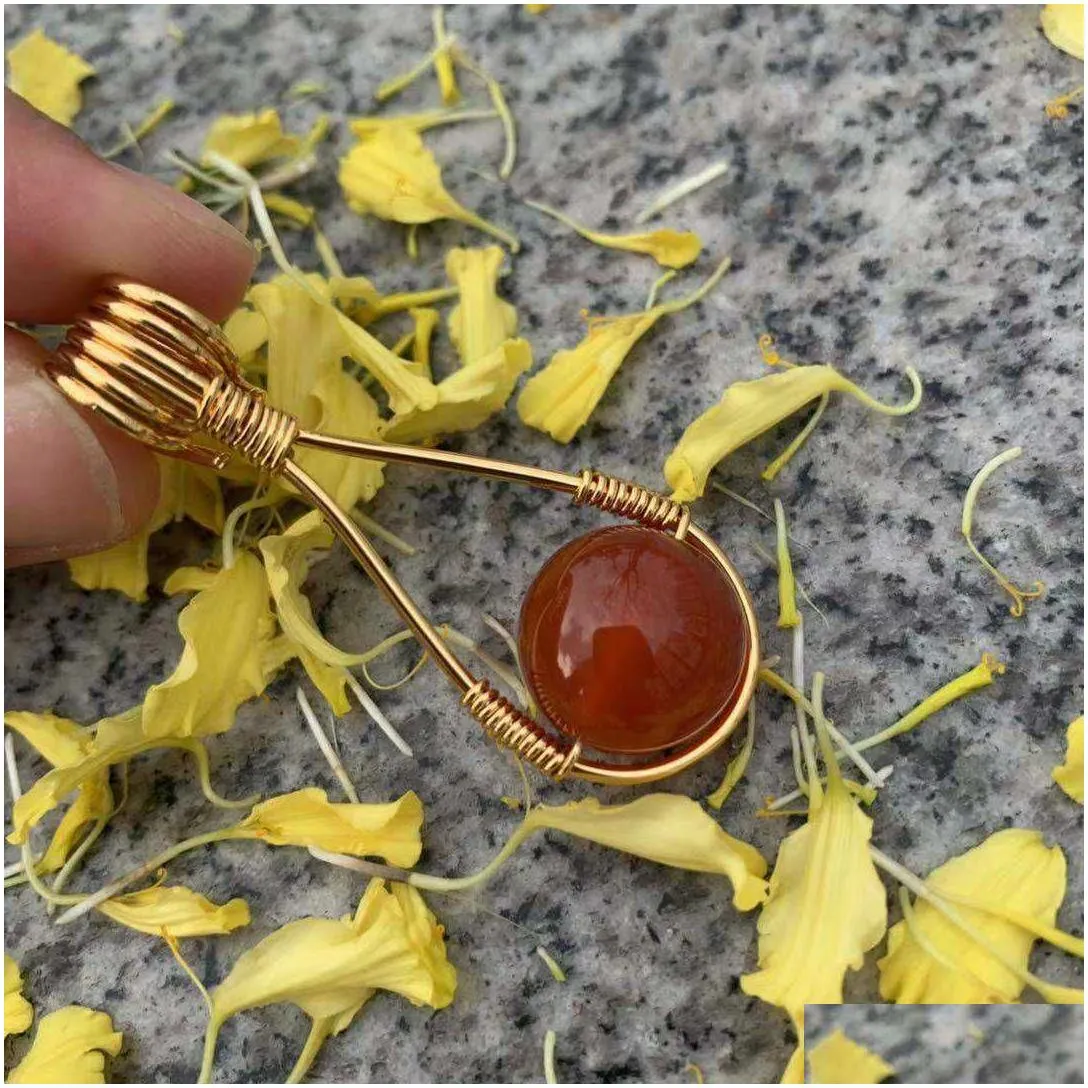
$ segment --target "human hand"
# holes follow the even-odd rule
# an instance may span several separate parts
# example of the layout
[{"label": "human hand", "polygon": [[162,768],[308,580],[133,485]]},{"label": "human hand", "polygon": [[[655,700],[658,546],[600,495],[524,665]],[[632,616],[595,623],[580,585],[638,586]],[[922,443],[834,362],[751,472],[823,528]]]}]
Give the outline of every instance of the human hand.
[{"label": "human hand", "polygon": [[[56,324],[70,323],[90,299],[101,277],[117,273],[171,294],[216,320],[224,318],[241,298],[253,268],[255,252],[236,230],[194,201],[157,181],[99,159],[73,134],[5,90],[5,321]],[[66,400],[41,373],[48,352],[26,333],[5,326],[4,352],[5,566],[11,566],[83,554],[103,549],[134,534],[150,517],[158,497],[158,469],[149,450]]]}]

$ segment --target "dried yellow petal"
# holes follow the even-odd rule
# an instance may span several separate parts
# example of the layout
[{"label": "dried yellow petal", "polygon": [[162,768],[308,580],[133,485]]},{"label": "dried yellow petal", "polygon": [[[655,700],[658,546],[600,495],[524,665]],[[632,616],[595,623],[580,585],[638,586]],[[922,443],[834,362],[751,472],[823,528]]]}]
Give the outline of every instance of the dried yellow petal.
[{"label": "dried yellow petal", "polygon": [[1084,805],[1084,716],[1078,716],[1067,728],[1067,748],[1065,762],[1053,770],[1052,777],[1066,794],[1080,804]]},{"label": "dried yellow petal", "polygon": [[[34,866],[39,874],[52,873],[61,869],[80,841],[86,828],[108,819],[113,811],[113,796],[109,784],[109,771],[104,769],[83,782],[74,801],[67,810],[53,834],[48,848]],[[21,735],[54,767],[70,767],[81,763],[90,754],[94,735],[76,722],[47,713],[12,711],[4,715],[4,725]]]},{"label": "dried yellow petal", "polygon": [[417,862],[422,849],[420,831],[423,818],[423,807],[417,795],[410,790],[393,803],[329,803],[325,791],[317,788],[305,788],[258,803],[247,817],[230,831],[229,838],[256,838],[270,845],[312,846],[332,852],[354,856],[380,856],[395,865],[409,867]]},{"label": "dried yellow petal", "polygon": [[657,305],[643,313],[611,318],[596,318],[591,321],[587,336],[575,348],[558,352],[546,366],[528,380],[518,398],[517,407],[520,418],[528,425],[548,433],[559,442],[568,443],[587,421],[632,348],[663,316],[678,312],[703,298],[729,268],[731,259],[726,258],[699,289],[688,297]]},{"label": "dried yellow petal", "polygon": [[109,899],[97,908],[102,914],[127,927],[155,936],[160,936],[164,930],[175,938],[225,934],[250,923],[250,911],[244,899],[235,898],[220,906],[185,886],[158,886]]},{"label": "dried yellow petal", "polygon": [[779,499],[774,499],[774,505],[776,520],[776,544],[779,596],[779,614],[777,624],[780,628],[795,628],[801,620],[796,605],[795,583],[788,543],[788,533],[783,505]]},{"label": "dried yellow petal", "polygon": [[450,336],[459,354],[463,366],[488,356],[517,332],[517,309],[497,296],[497,284],[505,255],[501,248],[492,246],[481,249],[454,248],[448,252],[445,266],[448,279],[458,288],[460,300],[451,312],[448,319]]},{"label": "dried yellow petal", "polygon": [[894,1073],[894,1068],[876,1054],[847,1037],[840,1029],[836,1029],[813,1048],[809,1055],[812,1084],[878,1084]]},{"label": "dried yellow petal", "polygon": [[668,228],[632,234],[616,235],[592,230],[580,224],[564,213],[546,204],[526,199],[527,205],[559,221],[591,242],[604,247],[652,256],[660,266],[672,269],[683,269],[698,259],[702,249],[701,239],[693,232],[679,232]]},{"label": "dried yellow petal", "polygon": [[34,1012],[32,1005],[22,994],[22,975],[16,962],[9,954],[4,954],[5,973],[4,1036],[19,1034],[27,1030],[33,1022]]},{"label": "dried yellow petal", "polygon": [[179,614],[178,627],[186,646],[172,676],[148,689],[143,706],[143,728],[147,738],[200,737],[228,731],[242,702],[262,693],[269,679],[262,662],[262,649],[275,635],[275,622],[269,607],[269,591],[262,565],[253,555],[244,552],[238,555],[233,566],[218,571],[207,588],[198,592]]},{"label": "dried yellow petal", "polygon": [[284,133],[277,109],[268,108],[257,113],[221,116],[214,122],[205,139],[202,150],[202,157],[212,153],[219,154],[244,169],[275,159],[293,157],[303,146],[303,140],[296,136]]},{"label": "dried yellow petal", "polygon": [[315,212],[313,205],[306,205],[295,199],[280,193],[271,192],[264,194],[264,202],[269,211],[283,216],[301,226],[309,226],[313,223]]},{"label": "dried yellow petal", "polygon": [[315,1022],[310,1042],[294,1073],[301,1075],[328,1034],[343,1030],[376,990],[391,990],[417,1005],[444,1008],[453,1000],[458,976],[446,956],[443,928],[438,924],[417,891],[399,883],[387,890],[382,880],[369,884],[353,919],[304,918],[288,923],[242,955],[211,996],[211,1015],[205,1045],[201,1082],[210,1079],[217,1037],[223,1023],[238,1012],[285,1001],[297,1005]]},{"label": "dried yellow petal", "polygon": [[504,342],[488,355],[462,367],[436,385],[437,402],[433,407],[395,415],[383,436],[391,443],[408,443],[434,440],[441,435],[473,430],[503,408],[509,399],[519,376],[532,366],[532,352],[527,340],[513,339]]},{"label": "dried yellow petal", "polygon": [[6,1075],[7,1083],[48,1084],[82,1084],[105,1083],[105,1055],[116,1056],[122,1047],[122,1034],[113,1030],[111,1018],[105,1013],[77,1006],[68,1006],[42,1017],[30,1049],[22,1061]]},{"label": "dried yellow petal", "polygon": [[266,536],[259,542],[267,577],[281,628],[292,642],[307,673],[337,715],[343,715],[350,707],[345,688],[347,683],[345,668],[366,663],[373,658],[373,652],[345,653],[328,642],[319,632],[308,600],[302,590],[310,565],[310,554],[317,549],[328,549],[333,544],[333,534],[318,511],[312,511],[292,523],[283,534]]},{"label": "dried yellow petal", "polygon": [[74,582],[82,588],[116,590],[138,601],[146,601],[149,578],[147,561],[150,536],[171,522],[188,518],[214,532],[222,530],[224,518],[223,504],[218,477],[214,471],[170,457],[156,457],[160,471],[160,493],[158,502],[147,527],[133,538],[103,551],[68,560],[69,571]]},{"label": "dried yellow petal", "polygon": [[920,402],[922,393],[921,380],[912,366],[905,369],[914,390],[910,400],[899,407],[881,404],[828,365],[798,366],[754,380],[734,383],[726,390],[718,404],[709,409],[691,423],[666,461],[664,474],[673,491],[673,498],[679,501],[690,501],[704,494],[710,471],[726,457],[761,434],[774,427],[812,401],[831,391],[847,392],[866,406],[885,415],[903,415],[914,411]]},{"label": "dried yellow petal", "polygon": [[1048,40],[1057,48],[1080,60],[1084,60],[1084,4],[1048,4],[1043,6],[1040,16],[1041,27]]},{"label": "dried yellow petal", "polygon": [[55,121],[69,127],[82,106],[82,98],[79,85],[85,79],[96,74],[94,67],[44,34],[41,29],[36,29],[12,48],[7,55],[10,71],[9,87],[15,93]]},{"label": "dried yellow petal", "polygon": [[454,891],[484,882],[535,832],[546,829],[556,830],[668,866],[727,876],[734,888],[733,903],[737,910],[751,910],[766,896],[765,861],[755,848],[727,834],[693,799],[675,794],[653,793],[626,804],[602,805],[595,797],[559,806],[538,806],[531,809],[500,852],[483,870],[464,878],[442,878],[416,873],[410,874],[409,882],[419,887]]},{"label": "dried yellow petal", "polygon": [[361,142],[341,160],[339,180],[348,204],[354,211],[405,224],[426,223],[445,218],[458,220],[494,236],[515,252],[520,248],[515,237],[460,205],[444,188],[439,167],[417,132],[408,127],[391,125],[383,128]]},{"label": "dried yellow petal", "polygon": [[866,952],[882,940],[887,926],[885,891],[868,851],[872,822],[861,810],[845,784],[834,755],[822,709],[822,674],[814,675],[812,699],[816,728],[827,771],[827,789],[810,769],[808,821],[783,841],[770,881],[769,896],[759,916],[759,971],[740,978],[744,992],[780,1007],[789,1014],[798,1033],[802,1032],[805,1003],[841,1003],[845,971],[861,969]]},{"label": "dried yellow petal", "polygon": [[897,1003],[940,1004],[977,1004],[1016,1002],[1026,983],[1018,972],[1025,971],[1037,935],[1023,926],[1000,916],[1001,912],[1014,911],[1043,926],[1052,927],[1065,892],[1067,867],[1060,847],[1046,847],[1039,832],[1015,828],[996,832],[976,847],[936,868],[924,881],[931,892],[955,905],[955,911],[1018,973],[1011,970],[930,903],[921,899],[914,904],[912,925],[899,921],[888,933],[888,954],[878,961],[881,997]]}]

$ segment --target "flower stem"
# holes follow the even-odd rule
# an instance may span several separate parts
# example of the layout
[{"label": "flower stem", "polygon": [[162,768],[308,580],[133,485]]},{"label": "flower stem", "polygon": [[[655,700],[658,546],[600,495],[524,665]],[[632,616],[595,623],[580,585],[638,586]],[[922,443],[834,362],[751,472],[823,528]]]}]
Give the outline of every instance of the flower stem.
[{"label": "flower stem", "polygon": [[210,1019],[205,1037],[202,1062],[198,1083],[203,1084],[211,1083],[213,1071],[215,1051],[221,1024],[215,1019]]},{"label": "flower stem", "polygon": [[327,1017],[313,1020],[305,1045],[287,1079],[286,1083],[291,1084],[301,1083],[311,1067],[320,1049],[330,1034],[333,1017]]}]

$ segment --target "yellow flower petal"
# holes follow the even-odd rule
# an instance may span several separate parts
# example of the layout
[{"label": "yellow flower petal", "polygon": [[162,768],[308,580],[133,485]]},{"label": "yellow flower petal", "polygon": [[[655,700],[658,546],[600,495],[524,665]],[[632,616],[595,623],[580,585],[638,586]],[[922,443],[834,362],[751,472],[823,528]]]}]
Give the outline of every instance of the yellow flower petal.
[{"label": "yellow flower petal", "polygon": [[799,1044],[793,1051],[781,1078],[779,1083],[786,1084],[805,1084],[804,1054],[803,1045]]},{"label": "yellow flower petal", "polygon": [[788,535],[783,504],[777,497],[774,501],[776,521],[776,543],[779,595],[779,614],[777,624],[780,628],[795,628],[801,620],[796,605],[795,583],[788,543]]},{"label": "yellow flower petal", "polygon": [[8,1083],[65,1084],[105,1083],[105,1055],[117,1056],[122,1046],[122,1034],[113,1030],[111,1018],[105,1013],[77,1006],[68,1006],[42,1017],[32,1045],[24,1058],[6,1077]]},{"label": "yellow flower petal", "polygon": [[258,352],[267,343],[269,334],[267,321],[261,312],[245,307],[239,307],[223,325],[223,331],[241,362]]},{"label": "yellow flower petal", "polygon": [[861,969],[866,952],[882,940],[887,926],[886,894],[868,850],[872,823],[852,797],[835,761],[822,713],[822,677],[816,673],[813,688],[816,728],[827,771],[826,792],[813,774],[809,782],[809,812],[806,824],[783,840],[770,881],[769,896],[759,916],[759,971],[740,978],[743,991],[786,1010],[799,1033],[803,1028],[804,1004],[836,1004],[842,1002],[843,980],[848,969]]},{"label": "yellow flower petal", "polygon": [[894,1073],[894,1068],[877,1055],[847,1037],[839,1028],[813,1048],[809,1055],[812,1084],[878,1084]]},{"label": "yellow flower petal", "polygon": [[727,834],[693,799],[679,795],[654,793],[625,804],[603,806],[595,797],[559,806],[540,805],[531,809],[496,858],[480,872],[463,878],[448,879],[413,873],[409,881],[418,887],[448,890],[469,887],[490,878],[527,838],[539,830],[553,829],[665,865],[692,871],[725,875],[734,887],[733,904],[739,910],[751,910],[766,898],[766,883],[761,879],[767,864],[755,848]]},{"label": "yellow flower petal", "polygon": [[301,226],[308,226],[312,224],[316,212],[312,205],[306,205],[295,199],[278,192],[265,193],[263,197],[266,206],[269,211],[283,216]]},{"label": "yellow flower petal", "polygon": [[412,364],[410,368],[422,378],[432,381],[431,360],[431,340],[440,318],[439,312],[433,308],[421,307],[413,307],[408,312],[414,323],[412,343]]},{"label": "yellow flower petal", "polygon": [[675,269],[685,268],[699,258],[702,248],[701,238],[693,232],[680,232],[665,228],[632,234],[616,235],[595,231],[580,224],[570,217],[549,205],[526,199],[526,204],[564,224],[588,240],[603,247],[650,255],[663,267]]},{"label": "yellow flower petal", "polygon": [[27,1030],[33,1022],[34,1012],[32,1005],[22,994],[22,976],[16,961],[5,953],[4,959],[5,969],[4,1036],[19,1034]]},{"label": "yellow flower petal", "polygon": [[1066,794],[1080,804],[1084,805],[1084,716],[1078,716],[1067,728],[1067,749],[1065,762],[1053,770],[1052,777]]},{"label": "yellow flower petal", "polygon": [[[1038,831],[1010,829],[995,833],[978,846],[940,866],[924,882],[934,892],[949,898],[958,913],[1010,962],[1026,970],[1035,935],[1027,929],[992,913],[963,905],[963,899],[1026,915],[1043,925],[1052,927],[1065,892],[1066,864],[1060,847],[1046,847]],[[878,962],[881,996],[897,1003],[940,1004],[979,1004],[1016,1002],[1024,987],[1024,982],[929,903],[918,900],[913,911],[913,928],[904,921],[893,926],[888,935],[888,954]]]},{"label": "yellow flower petal", "polygon": [[375,990],[391,990],[417,1005],[445,1008],[452,1000],[456,987],[456,972],[446,957],[443,930],[415,890],[395,883],[390,891],[381,880],[371,882],[353,918],[340,920],[306,918],[288,923],[241,956],[223,983],[212,992],[211,1011],[202,1080],[209,1078],[216,1040],[221,1024],[240,1011],[286,1001],[296,1005],[325,1029],[316,1040],[319,1046],[326,1032],[342,1030]]},{"label": "yellow flower petal", "polygon": [[332,298],[342,305],[346,303],[345,309],[356,324],[366,326],[383,316],[417,307],[427,306],[456,297],[458,288],[451,286],[432,288],[414,292],[401,292],[383,296],[370,280],[363,276],[335,276],[329,279],[329,291]]},{"label": "yellow flower petal", "polygon": [[416,131],[409,127],[391,125],[382,128],[360,143],[341,160],[339,180],[349,206],[359,214],[371,214],[383,219],[406,224],[426,223],[445,218],[458,220],[494,236],[515,252],[519,249],[517,238],[465,208],[452,198],[443,186],[439,166]]},{"label": "yellow flower petal", "polygon": [[406,412],[394,416],[383,436],[391,443],[409,443],[433,440],[441,435],[473,430],[503,408],[509,399],[519,376],[532,366],[532,352],[529,343],[521,338],[506,341],[488,355],[466,365],[436,385],[437,403],[431,408]]},{"label": "yellow flower petal", "polygon": [[107,900],[98,907],[99,911],[118,923],[147,934],[159,937],[164,929],[175,938],[225,934],[250,923],[250,911],[244,899],[236,898],[220,906],[185,886],[158,886]]},{"label": "yellow flower petal", "polygon": [[369,653],[345,653],[328,642],[320,633],[313,618],[309,601],[302,590],[310,565],[309,555],[313,550],[331,548],[333,535],[318,510],[312,511],[292,523],[283,534],[266,536],[259,541],[267,577],[281,628],[296,646],[299,657],[308,674],[338,716],[346,713],[350,707],[345,688],[347,680],[344,670],[348,667],[367,663],[374,656]]},{"label": "yellow flower petal", "polygon": [[706,411],[687,428],[666,462],[664,473],[677,501],[691,501],[704,493],[710,471],[726,457],[761,434],[774,427],[812,401],[831,391],[847,392],[871,409],[887,415],[902,415],[913,411],[921,400],[921,383],[915,369],[908,367],[906,372],[913,386],[912,398],[901,406],[888,406],[876,401],[829,365],[795,366],[794,368],[753,380],[733,383],[725,392],[719,403]]},{"label": "yellow flower petal", "polygon": [[274,159],[291,157],[300,151],[301,142],[298,137],[284,133],[278,112],[272,107],[259,112],[237,115],[223,115],[214,122],[205,139],[202,151],[203,156],[213,153],[219,154],[242,168],[248,168]]},{"label": "yellow flower petal", "polygon": [[213,470],[160,455],[157,459],[160,471],[160,493],[157,505],[147,526],[133,538],[103,551],[68,560],[69,571],[75,583],[85,589],[113,589],[141,602],[147,599],[148,573],[147,558],[150,537],[169,523],[187,517],[213,532],[221,531],[224,519],[223,503],[218,477]]},{"label": "yellow flower petal", "polygon": [[[79,786],[79,792],[54,832],[48,848],[36,864],[36,871],[43,874],[58,871],[78,844],[85,828],[109,817],[113,811],[113,796],[109,786],[109,769],[99,772]],[[4,723],[24,738],[54,767],[68,767],[78,764],[88,756],[93,744],[93,734],[75,722],[52,714],[15,711],[5,714]]]},{"label": "yellow flower petal", "polygon": [[62,125],[69,126],[83,105],[79,85],[83,80],[96,74],[95,68],[81,58],[47,37],[39,28],[12,47],[7,56],[10,69],[9,88],[33,106]]},{"label": "yellow flower petal", "polygon": [[143,706],[143,727],[147,738],[198,737],[227,731],[233,723],[240,704],[264,691],[268,677],[262,665],[262,647],[275,635],[275,622],[269,607],[269,591],[262,566],[255,556],[244,552],[237,555],[234,566],[217,572],[211,585],[196,594],[179,615],[178,627],[186,645],[172,676],[148,689]]},{"label": "yellow flower petal", "polygon": [[271,845],[313,846],[331,852],[356,856],[378,856],[400,867],[410,867],[417,862],[422,849],[420,833],[423,817],[423,806],[416,794],[410,791],[394,802],[379,804],[329,802],[324,790],[308,788],[269,799],[256,805],[247,818],[238,825],[236,837],[259,839]]},{"label": "yellow flower petal", "polygon": [[481,249],[454,248],[448,252],[445,266],[448,279],[458,288],[460,300],[449,316],[450,337],[458,351],[462,365],[468,365],[489,355],[516,334],[517,314],[514,307],[500,298],[497,293],[497,283],[505,255],[500,247],[492,246]]},{"label": "yellow flower petal", "polygon": [[727,271],[731,262],[727,257],[697,291],[688,297],[657,305],[645,312],[632,315],[592,320],[586,337],[575,348],[558,352],[545,367],[527,381],[517,401],[518,414],[524,423],[548,433],[559,442],[568,443],[587,421],[633,346],[665,315],[677,312],[699,301]]},{"label": "yellow flower petal", "polygon": [[1043,6],[1040,16],[1040,21],[1043,31],[1047,38],[1054,46],[1080,60],[1084,60],[1084,4],[1048,4]]}]

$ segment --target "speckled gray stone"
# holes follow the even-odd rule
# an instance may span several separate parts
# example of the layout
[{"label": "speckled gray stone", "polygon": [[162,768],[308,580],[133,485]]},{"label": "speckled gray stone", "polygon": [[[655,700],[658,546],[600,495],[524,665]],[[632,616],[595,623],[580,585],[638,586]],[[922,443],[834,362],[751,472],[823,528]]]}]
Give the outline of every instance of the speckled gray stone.
[{"label": "speckled gray stone", "polygon": [[909,1083],[980,1083],[1084,1084],[1084,1016],[1082,1007],[1037,1005],[965,1006],[810,1005],[806,1007],[806,1047],[810,1050],[837,1029],[881,1056],[895,1069],[888,1082]]},{"label": "speckled gray stone", "polygon": [[[661,323],[632,353],[589,424],[567,448],[521,426],[512,409],[455,447],[571,470],[586,464],[660,486],[664,458],[687,424],[733,381],[763,373],[755,337],[770,330],[789,359],[832,362],[884,400],[905,397],[904,363],[920,369],[927,395],[915,416],[889,420],[839,398],[807,447],[772,486],[758,472],[797,429],[794,423],[740,451],[719,478],[764,506],[781,496],[791,520],[796,573],[827,619],[808,613],[807,667],[827,669],[830,712],[852,737],[873,732],[992,650],[1010,666],[1004,678],[878,754],[896,770],[873,810],[875,842],[914,871],[923,873],[1003,826],[1037,827],[1067,852],[1070,888],[1058,922],[1082,933],[1082,811],[1050,782],[1068,723],[1082,708],[1082,118],[1048,121],[1043,103],[1082,81],[1081,66],[1042,39],[1035,7],[557,8],[535,19],[516,6],[451,10],[448,26],[503,81],[520,125],[519,165],[506,189],[473,173],[495,169],[503,149],[497,125],[457,126],[429,137],[457,197],[518,232],[524,244],[504,285],[539,362],[581,337],[581,308],[613,314],[638,308],[658,270],[647,260],[597,249],[518,203],[518,196],[552,201],[588,223],[620,230],[666,185],[727,157],[729,175],[676,208],[668,222],[699,230],[708,247],[689,283],[728,251],[736,267],[703,305]],[[738,978],[755,965],[756,918],[735,913],[723,880],[669,870],[550,835],[528,844],[488,889],[462,898],[433,896],[460,976],[456,1003],[437,1015],[385,994],[321,1054],[312,1076],[325,1081],[540,1081],[543,1033],[556,1030],[559,1078],[592,1082],[682,1082],[692,1061],[714,1082],[777,1081],[794,1045],[786,1016],[741,992]],[[7,7],[9,41],[39,24],[98,66],[75,130],[101,149],[164,95],[180,108],[127,162],[167,177],[159,154],[170,145],[194,151],[214,115],[278,104],[301,78],[328,84],[322,97],[283,105],[294,131],[325,108],[338,118],[367,111],[378,83],[429,48],[429,13],[420,7]],[[394,566],[428,613],[503,648],[479,621],[483,609],[510,624],[539,562],[594,519],[538,492],[393,468],[370,513],[421,550]],[[155,592],[145,605],[73,588],[61,565],[7,574],[5,703],[91,721],[130,706],[176,662],[178,601]],[[125,1080],[188,1081],[199,1064],[203,1002],[160,944],[95,917],[55,930],[26,888],[7,894],[6,940],[41,1011],[74,1001],[110,1010],[126,1041],[112,1075]],[[405,760],[356,712],[339,727],[345,761],[364,799],[416,789],[427,805],[424,870],[463,873],[486,862],[517,820],[499,798],[520,788],[508,760],[483,741],[444,681],[431,670],[379,701],[420,754]],[[358,900],[361,882],[293,850],[235,843],[179,860],[170,874],[217,898],[243,894],[253,906],[253,926],[228,938],[187,941],[189,960],[210,987],[255,940],[301,914],[342,915]],[[230,795],[335,783],[296,714],[292,670],[210,745],[216,784]],[[167,751],[134,761],[129,802],[77,881],[90,889],[179,838],[226,822],[201,799],[186,759]],[[451,223],[422,231],[420,265],[405,262],[402,229],[350,215],[335,186],[335,156],[350,144],[342,124],[294,195],[315,203],[344,264],[388,289],[440,281],[444,248],[483,239]],[[753,816],[760,799],[791,788],[787,706],[767,694],[749,775],[721,813],[723,824],[773,858],[787,823]],[[285,1005],[239,1016],[222,1032],[217,1077],[271,1082],[285,1077],[306,1035],[302,1013]],[[368,582],[340,551],[315,571],[310,595],[323,630],[343,647],[365,647],[397,624]],[[695,511],[750,580],[769,653],[789,652],[776,627],[775,576],[753,549],[773,547],[773,529],[727,497],[712,493]],[[1016,443],[1027,455],[992,480],[978,509],[978,542],[1016,577],[1050,587],[1021,621],[962,546],[958,520],[969,479],[993,454]],[[208,555],[207,537],[178,525],[156,540],[151,565],[157,585],[178,562]],[[700,797],[717,783],[724,760],[713,757],[666,788]],[[1079,963],[1041,949],[1031,966],[1054,981],[1080,985]],[[845,984],[847,1002],[875,1000],[875,956]],[[556,985],[532,950],[541,943],[567,968],[569,982]],[[438,99],[425,80],[397,108],[417,109]],[[538,790],[553,803],[590,792],[572,784]],[[292,253],[304,267],[317,267],[308,239],[293,238]]]}]

